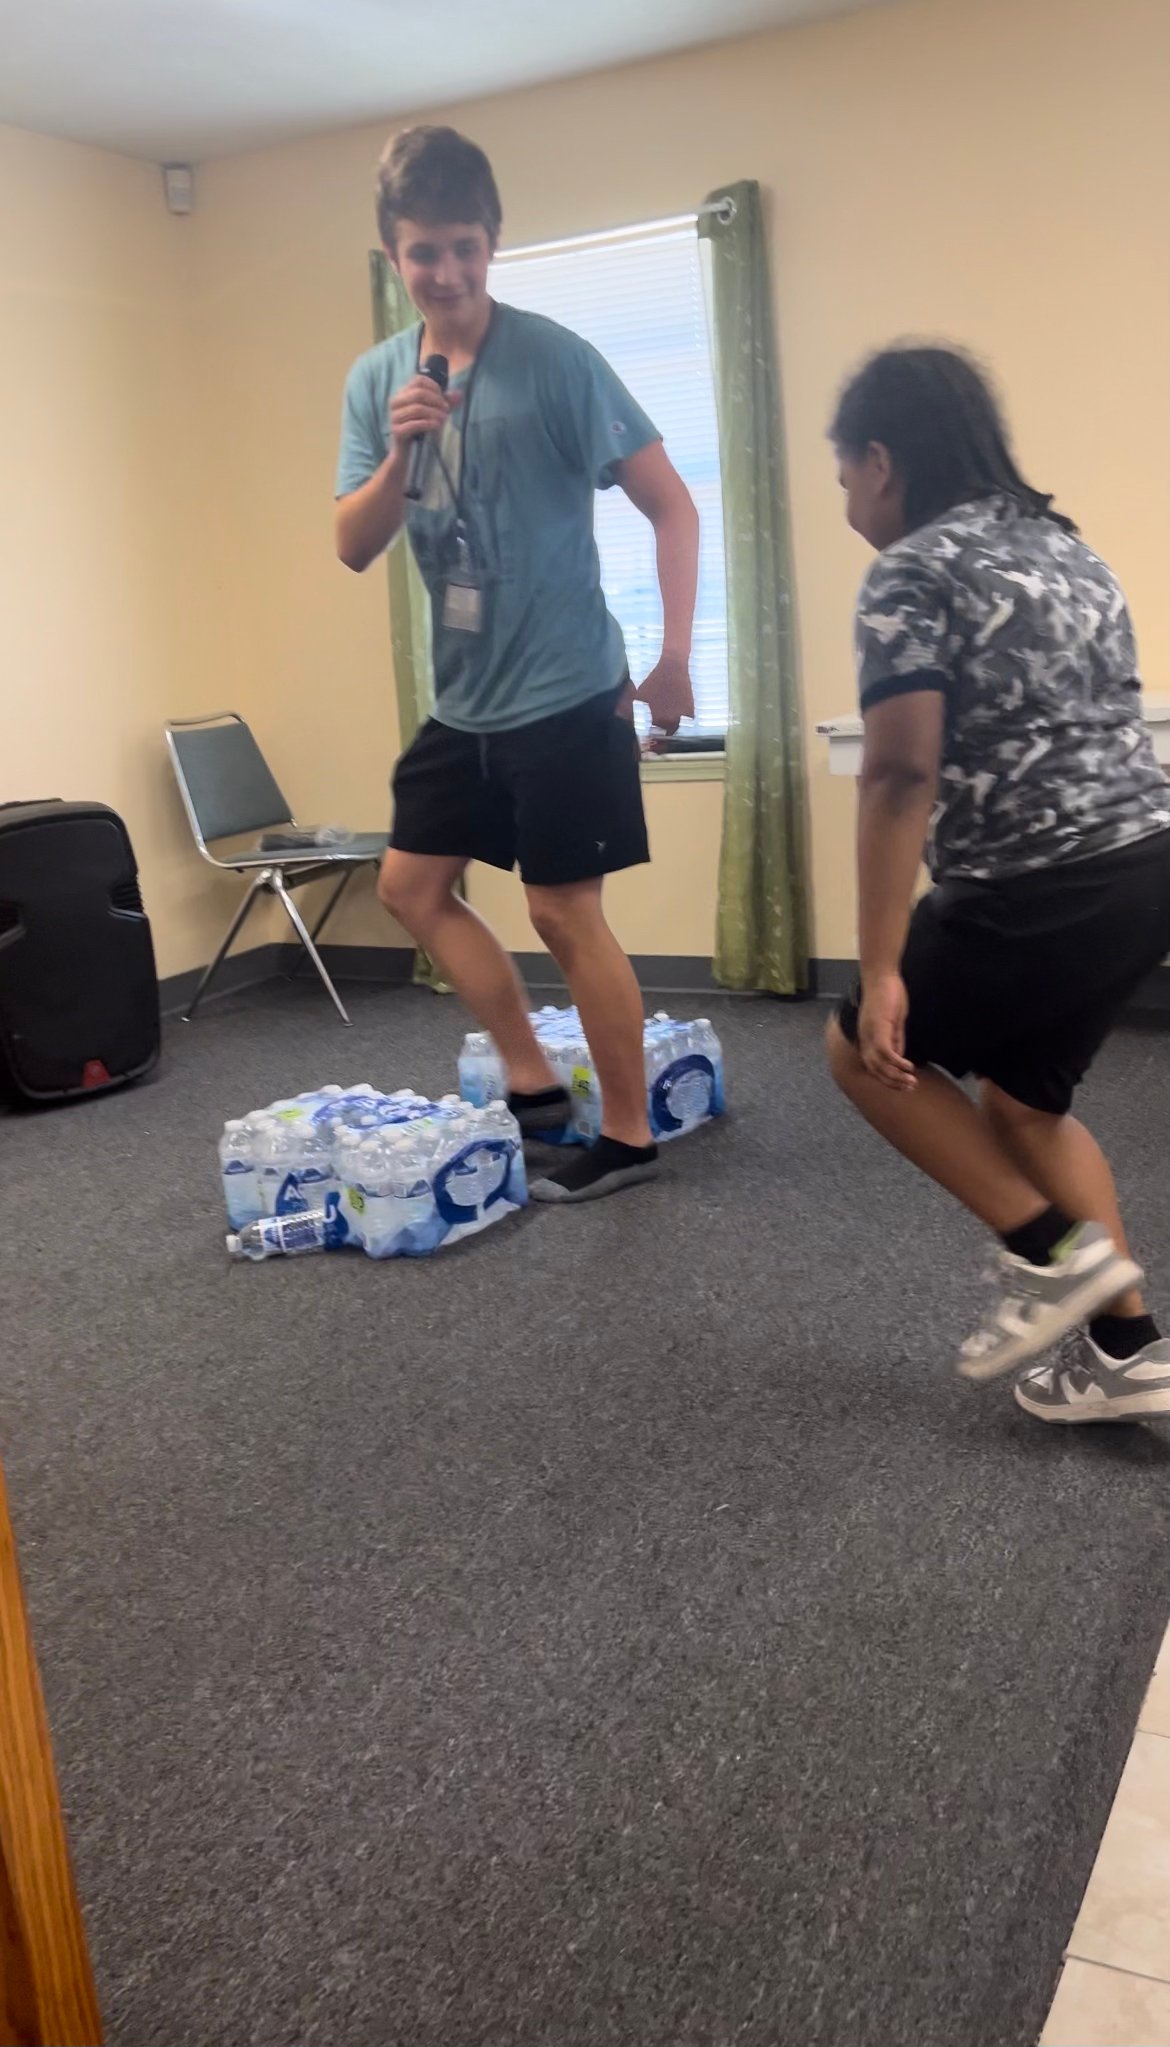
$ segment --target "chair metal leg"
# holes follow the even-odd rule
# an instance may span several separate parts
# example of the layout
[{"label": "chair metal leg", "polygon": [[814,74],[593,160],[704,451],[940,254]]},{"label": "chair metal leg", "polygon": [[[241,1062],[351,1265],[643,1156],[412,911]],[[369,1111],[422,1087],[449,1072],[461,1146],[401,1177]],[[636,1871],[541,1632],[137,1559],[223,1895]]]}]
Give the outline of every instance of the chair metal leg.
[{"label": "chair metal leg", "polygon": [[[310,935],[314,943],[318,941],[326,923],[339,902],[349,883],[353,873],[357,871],[356,866],[347,866],[342,872],[340,879],[311,930]],[[288,975],[289,980],[296,978],[305,963],[305,954],[302,949]]]},{"label": "chair metal leg", "polygon": [[290,920],[313,964],[343,1023],[350,1026],[351,1021],[315,945],[314,941],[279,873],[271,883],[274,892],[282,902]]},{"label": "chair metal leg", "polygon": [[185,1022],[190,1022],[207,989],[243,925],[260,890],[270,885],[270,870],[264,870],[253,879],[229,925],[222,943],[201,977],[191,1001],[181,1018]]}]

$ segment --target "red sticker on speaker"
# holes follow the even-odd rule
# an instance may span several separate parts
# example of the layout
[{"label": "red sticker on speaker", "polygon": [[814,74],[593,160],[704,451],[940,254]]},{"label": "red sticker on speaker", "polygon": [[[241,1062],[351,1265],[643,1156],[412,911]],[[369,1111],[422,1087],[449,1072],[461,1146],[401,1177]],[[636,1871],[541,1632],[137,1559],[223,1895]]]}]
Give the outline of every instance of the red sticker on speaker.
[{"label": "red sticker on speaker", "polygon": [[111,1077],[105,1064],[99,1059],[91,1059],[84,1064],[82,1075],[82,1087],[88,1089],[109,1085]]}]

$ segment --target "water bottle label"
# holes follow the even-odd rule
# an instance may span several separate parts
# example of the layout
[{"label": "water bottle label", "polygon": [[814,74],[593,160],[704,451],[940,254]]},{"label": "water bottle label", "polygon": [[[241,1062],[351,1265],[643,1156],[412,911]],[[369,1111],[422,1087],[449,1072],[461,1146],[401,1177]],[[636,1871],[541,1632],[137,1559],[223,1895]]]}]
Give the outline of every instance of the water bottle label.
[{"label": "water bottle label", "polygon": [[275,1203],[274,1214],[279,1217],[307,1212],[310,1206],[301,1194],[298,1175],[290,1171],[282,1181]]},{"label": "water bottle label", "polygon": [[323,1232],[320,1215],[306,1213],[302,1216],[294,1215],[270,1218],[264,1226],[271,1242],[288,1255],[314,1248],[320,1243],[329,1241],[330,1231]]},{"label": "water bottle label", "polygon": [[673,1133],[693,1125],[711,1114],[715,1088],[715,1073],[712,1061],[703,1054],[690,1054],[665,1068],[655,1079],[650,1094],[651,1123],[659,1133]]},{"label": "water bottle label", "polygon": [[514,1145],[506,1140],[476,1140],[459,1152],[440,1169],[435,1178],[434,1195],[437,1210],[443,1221],[453,1226],[467,1222],[470,1213],[485,1211],[506,1199],[506,1190]]},{"label": "water bottle label", "polygon": [[577,1097],[588,1098],[594,1090],[595,1082],[592,1068],[580,1064],[572,1070],[570,1089],[571,1094]]},{"label": "water bottle label", "polygon": [[223,1168],[225,1177],[238,1176],[253,1172],[254,1168],[249,1162],[242,1159],[232,1158],[227,1161]]}]

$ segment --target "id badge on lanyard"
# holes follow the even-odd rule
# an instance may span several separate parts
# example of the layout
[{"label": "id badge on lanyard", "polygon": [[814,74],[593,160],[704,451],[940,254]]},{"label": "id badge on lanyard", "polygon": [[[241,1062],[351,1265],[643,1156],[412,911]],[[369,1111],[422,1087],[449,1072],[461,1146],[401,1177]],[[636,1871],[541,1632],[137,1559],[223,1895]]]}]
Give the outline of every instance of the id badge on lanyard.
[{"label": "id badge on lanyard", "polygon": [[477,635],[483,628],[484,596],[482,584],[473,567],[465,526],[461,517],[456,524],[456,557],[454,567],[446,578],[442,609],[442,624],[447,629]]},{"label": "id badge on lanyard", "polygon": [[446,629],[470,635],[479,635],[484,627],[485,599],[483,581],[472,556],[468,526],[464,513],[464,495],[467,453],[467,436],[477,375],[494,319],[495,307],[470,372],[463,399],[458,481],[453,489],[448,478],[455,514],[455,561],[445,580],[441,610],[442,625]]}]

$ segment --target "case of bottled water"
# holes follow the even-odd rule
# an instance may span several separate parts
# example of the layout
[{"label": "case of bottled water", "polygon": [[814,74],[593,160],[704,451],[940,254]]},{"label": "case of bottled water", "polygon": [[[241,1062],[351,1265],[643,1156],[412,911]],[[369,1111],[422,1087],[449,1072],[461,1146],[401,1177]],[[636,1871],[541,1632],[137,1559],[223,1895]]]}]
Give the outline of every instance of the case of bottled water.
[{"label": "case of bottled water", "polygon": [[[660,1010],[644,1024],[644,1051],[649,1117],[652,1132],[659,1142],[678,1136],[725,1112],[724,1068],[721,1044],[709,1018],[685,1023]],[[589,1144],[600,1134],[602,1110],[600,1090],[577,1010],[549,1005],[529,1016],[537,1037],[572,1104],[572,1120],[556,1142]],[[505,1101],[507,1090],[505,1072],[496,1048],[488,1033],[473,1032],[465,1038],[458,1064],[460,1092],[466,1101],[478,1107]]]},{"label": "case of bottled water", "polygon": [[387,1095],[365,1082],[349,1088],[330,1085],[226,1122],[218,1149],[230,1233],[227,1245],[233,1256],[259,1259],[308,1249],[358,1247],[374,1258],[425,1255],[486,1228],[528,1202],[519,1126],[501,1101],[473,1105],[452,1093],[436,1103],[406,1088]]}]

